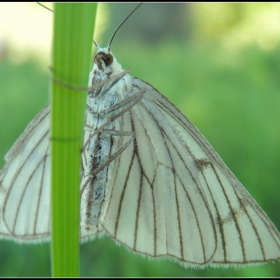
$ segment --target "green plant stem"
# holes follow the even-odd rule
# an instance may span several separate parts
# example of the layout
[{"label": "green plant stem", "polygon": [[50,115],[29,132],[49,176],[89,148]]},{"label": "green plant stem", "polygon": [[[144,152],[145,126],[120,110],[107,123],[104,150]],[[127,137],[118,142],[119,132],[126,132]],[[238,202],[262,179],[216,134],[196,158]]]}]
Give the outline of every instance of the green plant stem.
[{"label": "green plant stem", "polygon": [[[86,92],[77,91],[53,81],[52,85],[51,106],[51,126],[52,174],[52,192],[51,196],[52,200],[52,272],[54,277],[77,277],[79,274],[79,236],[80,194],[79,192],[80,176],[81,151],[83,136],[83,130],[86,100]],[[95,18],[96,4],[68,4],[60,3],[55,5],[54,12],[54,36],[52,74],[55,79],[69,85],[77,85],[86,86],[89,72],[93,33]]]}]

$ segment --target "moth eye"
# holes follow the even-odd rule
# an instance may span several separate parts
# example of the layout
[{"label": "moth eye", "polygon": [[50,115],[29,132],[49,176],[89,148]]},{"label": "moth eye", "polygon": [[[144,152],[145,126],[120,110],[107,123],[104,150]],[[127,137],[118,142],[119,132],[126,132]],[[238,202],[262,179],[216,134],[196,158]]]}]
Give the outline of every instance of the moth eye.
[{"label": "moth eye", "polygon": [[94,58],[94,62],[98,67],[101,71],[103,69],[101,61],[103,61],[107,67],[108,66],[111,65],[114,59],[114,58],[111,54],[107,54],[103,52],[100,52],[96,54]]},{"label": "moth eye", "polygon": [[103,59],[106,65],[107,66],[112,64],[113,60],[113,56],[110,54],[105,54],[104,56],[103,54]]}]

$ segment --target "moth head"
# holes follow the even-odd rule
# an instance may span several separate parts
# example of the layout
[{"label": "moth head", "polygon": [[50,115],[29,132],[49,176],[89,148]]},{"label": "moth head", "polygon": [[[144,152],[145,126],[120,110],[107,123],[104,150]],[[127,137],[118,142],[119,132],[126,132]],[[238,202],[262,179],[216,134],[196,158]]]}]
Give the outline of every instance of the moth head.
[{"label": "moth head", "polygon": [[112,53],[108,47],[104,48],[98,47],[97,53],[94,57],[94,65],[93,70],[94,74],[98,73],[102,75],[102,74],[109,75],[113,74],[114,75],[118,74],[123,71],[122,67]]},{"label": "moth head", "polygon": [[111,66],[114,60],[114,56],[109,52],[111,51],[106,51],[106,49],[104,50],[98,50],[97,54],[94,57],[94,62],[100,71],[101,70],[105,70],[105,68]]}]

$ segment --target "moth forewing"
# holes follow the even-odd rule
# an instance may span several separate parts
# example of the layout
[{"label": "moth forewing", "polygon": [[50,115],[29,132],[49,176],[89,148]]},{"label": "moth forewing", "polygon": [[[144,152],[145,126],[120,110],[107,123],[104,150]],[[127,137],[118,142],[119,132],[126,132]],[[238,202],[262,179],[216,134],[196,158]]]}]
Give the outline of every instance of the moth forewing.
[{"label": "moth forewing", "polygon": [[17,241],[39,241],[42,239],[49,239],[50,230],[49,219],[50,195],[50,140],[49,142],[50,132],[49,105],[46,105],[42,110],[28,126],[24,132],[10,150],[5,158],[7,162],[0,174],[1,198],[1,212],[0,233],[5,237],[13,239]]}]

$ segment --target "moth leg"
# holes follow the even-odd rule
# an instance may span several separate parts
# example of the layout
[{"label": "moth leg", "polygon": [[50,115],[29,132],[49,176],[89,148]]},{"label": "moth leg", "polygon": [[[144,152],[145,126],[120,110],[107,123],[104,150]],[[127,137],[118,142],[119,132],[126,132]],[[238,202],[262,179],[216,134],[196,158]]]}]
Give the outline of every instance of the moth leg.
[{"label": "moth leg", "polygon": [[[109,156],[105,156],[107,157],[107,160],[101,165],[99,166],[102,166],[101,168],[109,164],[111,162],[128,147],[131,142],[135,137],[135,134],[132,132],[128,131],[124,131],[114,130],[104,129],[100,134],[100,136],[101,138],[105,136],[105,137],[109,135],[112,136],[130,136],[130,138],[127,143],[126,143],[116,151],[113,155]],[[99,171],[95,172],[87,171],[83,171],[83,175],[85,176],[89,176],[93,177]],[[99,168],[101,167],[98,167],[97,170],[101,169]]]},{"label": "moth leg", "polygon": [[105,110],[102,110],[99,114],[101,117],[106,118],[113,116],[118,114],[119,110],[123,110],[120,112],[124,113],[135,105],[141,100],[143,96],[145,91],[143,90],[144,91],[140,91],[133,95],[117,103],[109,108]]},{"label": "moth leg", "polygon": [[[111,83],[109,82],[113,82],[109,87],[105,89],[105,93],[113,86],[124,76],[131,71],[128,69],[119,74],[111,77],[101,82],[95,84],[90,87],[73,85],[70,85],[54,77],[52,77],[53,82],[65,88],[72,89],[70,90],[82,91],[87,90],[90,96],[97,88],[100,88],[105,85]],[[51,66],[51,71],[53,71],[53,69]]]},{"label": "moth leg", "polygon": [[[123,77],[130,72],[130,69],[127,69],[119,74],[111,77],[101,82],[98,81],[94,82],[93,80],[92,86],[89,88],[88,89],[87,87],[89,96],[93,98],[96,97],[96,92],[94,92],[98,89],[101,89],[102,86],[102,95],[99,96],[103,96],[105,94]],[[112,82],[111,84],[109,83]],[[99,90],[98,93],[100,92]]]},{"label": "moth leg", "polygon": [[[130,109],[141,100],[143,96],[145,91],[143,90],[119,102],[107,109],[100,111],[102,112],[97,113],[92,110],[91,106],[87,105],[86,109],[92,114],[95,115],[97,115],[103,118],[108,118],[116,116],[115,118],[108,119],[106,123],[107,124],[123,114]],[[123,110],[121,111],[119,113],[119,110]]]},{"label": "moth leg", "polygon": [[129,136],[134,137],[134,133],[130,131],[124,131],[114,130],[104,129],[101,133],[101,135],[105,135],[120,136]]},{"label": "moth leg", "polygon": [[116,136],[130,136],[130,139],[123,145],[113,154],[107,157],[107,159],[100,165],[92,171],[91,172],[89,175],[87,171],[84,171],[82,172],[84,176],[89,176],[88,180],[85,182],[81,190],[81,196],[85,188],[93,177],[103,169],[107,166],[121,154],[131,143],[134,140],[135,136],[133,132],[113,131],[112,130],[107,132],[112,135],[113,134]]},{"label": "moth leg", "polygon": [[[110,108],[106,110],[104,110],[102,114],[103,114],[102,117],[105,118],[105,116],[111,116],[107,118],[107,119],[100,127],[93,131],[93,132],[84,145],[82,149],[83,152],[85,148],[93,136],[100,132],[100,131],[104,130],[104,128],[116,119],[121,116],[126,112],[129,110],[143,98],[145,91],[143,90],[144,91],[140,91],[134,95],[116,104]],[[90,111],[90,107],[88,105],[87,108],[92,114],[96,114],[95,113]],[[117,113],[115,112],[121,108],[123,108],[123,110]],[[91,130],[89,128],[85,126],[84,129],[89,130]]]}]

